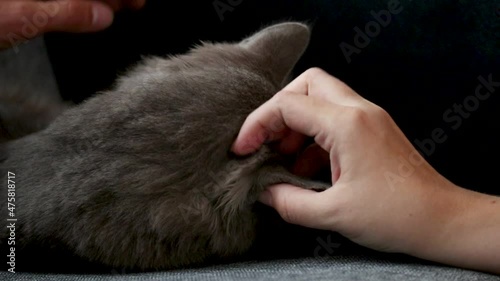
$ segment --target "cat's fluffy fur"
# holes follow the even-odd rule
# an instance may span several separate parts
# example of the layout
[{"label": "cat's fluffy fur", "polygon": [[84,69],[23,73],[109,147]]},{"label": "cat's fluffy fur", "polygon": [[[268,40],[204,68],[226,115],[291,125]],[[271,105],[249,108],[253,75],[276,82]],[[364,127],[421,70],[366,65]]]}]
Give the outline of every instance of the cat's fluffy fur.
[{"label": "cat's fluffy fur", "polygon": [[[35,244],[50,247],[63,247],[86,259],[111,266],[145,269],[167,269],[200,263],[212,257],[229,257],[244,253],[250,246],[254,238],[256,217],[251,208],[260,192],[267,186],[275,183],[286,182],[309,188],[324,188],[328,185],[298,178],[287,172],[276,155],[266,146],[252,156],[239,158],[230,153],[230,147],[246,117],[283,87],[292,69],[307,47],[310,36],[309,26],[291,22],[270,26],[238,43],[202,44],[184,55],[167,58],[149,57],[118,80],[115,87],[88,100],[84,103],[63,113],[47,129],[2,146],[0,171],[5,178],[8,170],[16,174],[18,227],[17,232],[18,245]],[[6,191],[0,194],[2,217],[6,217]],[[7,232],[2,231],[0,241],[5,244]]]}]

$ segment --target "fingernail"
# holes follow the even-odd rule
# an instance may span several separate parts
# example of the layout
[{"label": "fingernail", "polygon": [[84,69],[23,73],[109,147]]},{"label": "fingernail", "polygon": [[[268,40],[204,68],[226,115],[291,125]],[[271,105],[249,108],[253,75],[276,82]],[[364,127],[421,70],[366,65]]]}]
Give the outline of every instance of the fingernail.
[{"label": "fingernail", "polygon": [[254,151],[256,150],[246,142],[244,145],[239,144],[239,142],[237,141],[232,145],[231,149],[235,154],[240,155],[246,155]]},{"label": "fingernail", "polygon": [[258,201],[266,205],[271,206],[272,206],[272,196],[270,191],[266,190],[260,194]]},{"label": "fingernail", "polygon": [[237,153],[241,155],[245,155],[249,154],[254,151],[251,147],[247,145],[248,146],[244,146],[237,149]]},{"label": "fingernail", "polygon": [[92,11],[92,26],[97,29],[103,29],[108,27],[112,24],[114,16],[113,11],[108,7],[102,4],[97,4],[93,6]]},{"label": "fingernail", "polygon": [[240,150],[238,148],[236,140],[232,145],[231,147],[231,151],[233,151],[235,153],[239,154]]}]

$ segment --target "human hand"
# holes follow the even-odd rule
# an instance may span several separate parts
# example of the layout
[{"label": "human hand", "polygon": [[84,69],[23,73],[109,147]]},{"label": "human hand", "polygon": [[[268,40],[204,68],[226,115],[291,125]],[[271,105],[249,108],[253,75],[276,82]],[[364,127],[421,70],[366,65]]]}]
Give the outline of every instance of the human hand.
[{"label": "human hand", "polygon": [[[284,184],[273,186],[263,193],[260,201],[275,208],[286,221],[308,227],[335,231],[357,243],[376,250],[403,253],[450,264],[485,269],[499,268],[498,257],[500,245],[495,238],[500,227],[498,207],[480,207],[494,198],[458,187],[439,174],[416,150],[386,111],[362,97],[342,82],[319,69],[311,69],[302,74],[266,103],[248,116],[233,146],[233,152],[242,155],[252,153],[260,147],[264,141],[276,141],[281,152],[286,153],[297,151],[303,144],[306,135],[314,138],[316,145],[310,147],[297,162],[297,170],[306,175],[317,170],[318,165],[308,166],[312,159],[317,162],[325,161],[331,165],[333,186],[326,191],[316,192]],[[488,244],[490,251],[486,251],[481,259],[477,258],[477,249]],[[497,221],[496,228],[491,228],[492,223],[484,221],[484,217]],[[479,220],[490,227],[481,231]],[[486,260],[482,265],[478,260]],[[482,210],[476,212],[469,209]],[[459,235],[453,232],[465,233]]]},{"label": "human hand", "polygon": [[56,31],[63,32],[93,32],[102,30],[108,27],[112,24],[115,12],[123,8],[138,9],[144,6],[146,0],[60,0],[41,1],[33,0],[0,0],[0,50],[18,45],[20,43],[34,38],[44,33]]}]

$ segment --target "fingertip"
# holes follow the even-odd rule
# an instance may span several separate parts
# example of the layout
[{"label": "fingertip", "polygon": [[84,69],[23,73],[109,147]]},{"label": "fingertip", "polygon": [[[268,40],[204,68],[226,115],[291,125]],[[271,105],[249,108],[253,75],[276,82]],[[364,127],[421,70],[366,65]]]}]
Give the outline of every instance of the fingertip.
[{"label": "fingertip", "polygon": [[270,191],[266,190],[259,195],[258,201],[268,206],[272,206],[272,195]]},{"label": "fingertip", "polygon": [[114,13],[112,9],[112,8],[107,5],[100,3],[96,2],[92,7],[92,20],[91,25],[93,29],[100,30],[104,29],[108,27],[113,23],[114,17]]},{"label": "fingertip", "polygon": [[266,205],[270,206],[276,210],[284,220],[290,223],[297,224],[308,227],[313,227],[318,224],[317,220],[318,214],[316,198],[318,192],[311,190],[302,188],[292,185],[284,183],[268,187],[267,190],[260,194],[259,201]]},{"label": "fingertip", "polygon": [[97,1],[49,1],[40,3],[40,7],[44,7],[44,10],[51,10],[52,16],[47,24],[43,26],[41,26],[42,32],[72,32],[76,33],[89,32],[96,32],[107,28],[114,22],[114,12],[111,6]]},{"label": "fingertip", "polygon": [[[280,205],[284,199],[289,199],[296,203],[300,202],[307,204],[309,198],[305,198],[310,195],[316,194],[317,192],[312,190],[296,186],[291,184],[285,183],[280,184],[272,185],[265,190],[269,193],[264,195],[268,197],[264,199],[272,199],[271,205]],[[292,204],[295,206],[297,204]]]},{"label": "fingertip", "polygon": [[255,147],[250,145],[247,141],[243,141],[242,139],[238,138],[237,138],[233,144],[232,143],[231,151],[237,155],[241,156],[249,154],[255,151],[256,151],[256,148]]},{"label": "fingertip", "polygon": [[250,133],[256,130],[249,128],[244,124],[240,132],[232,146],[232,150],[235,154],[240,155],[246,155],[254,152],[258,150],[269,138],[269,136],[265,130],[261,131],[257,131],[254,133]]}]

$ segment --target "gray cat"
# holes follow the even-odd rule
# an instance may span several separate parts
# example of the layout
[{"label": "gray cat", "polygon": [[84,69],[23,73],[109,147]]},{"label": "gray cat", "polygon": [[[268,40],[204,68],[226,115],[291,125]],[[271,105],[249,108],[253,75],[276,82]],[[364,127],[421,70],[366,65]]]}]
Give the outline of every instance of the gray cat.
[{"label": "gray cat", "polygon": [[[238,158],[229,151],[247,115],[269,99],[287,83],[292,69],[309,44],[310,28],[302,23],[288,22],[268,27],[238,43],[202,44],[184,55],[166,58],[152,57],[146,59],[117,81],[114,87],[63,113],[46,129],[0,146],[0,171],[6,183],[8,171],[15,174],[16,202],[16,245],[38,244],[49,248],[62,247],[87,260],[110,266],[146,270],[170,269],[199,264],[214,257],[223,258],[241,255],[250,248],[255,237],[256,214],[251,210],[260,192],[268,185],[284,182],[321,191],[331,185],[297,177],[288,172],[281,157],[273,153],[267,145],[251,156]],[[7,217],[7,192],[2,191],[0,201],[3,218]],[[0,243],[6,243],[8,232],[2,231]]]}]

